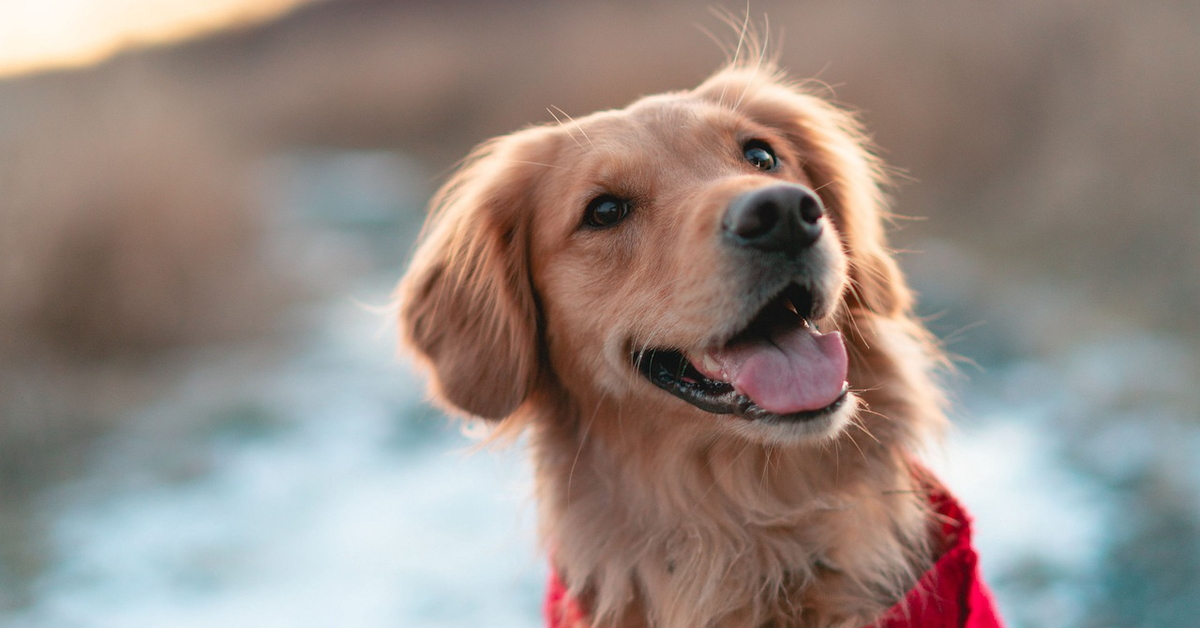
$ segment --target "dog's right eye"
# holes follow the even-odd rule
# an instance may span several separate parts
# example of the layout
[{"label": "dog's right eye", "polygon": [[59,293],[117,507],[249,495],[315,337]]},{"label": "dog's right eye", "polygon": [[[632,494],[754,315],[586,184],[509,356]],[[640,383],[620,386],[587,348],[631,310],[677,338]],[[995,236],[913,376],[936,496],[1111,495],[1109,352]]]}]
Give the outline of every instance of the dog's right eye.
[{"label": "dog's right eye", "polygon": [[586,208],[584,216],[584,225],[595,228],[607,228],[615,225],[627,217],[631,209],[630,203],[626,200],[610,195],[601,195],[592,200]]},{"label": "dog's right eye", "polygon": [[778,160],[771,146],[765,142],[760,140],[751,140],[745,144],[743,148],[745,160],[760,170],[769,171],[774,170],[778,164]]}]

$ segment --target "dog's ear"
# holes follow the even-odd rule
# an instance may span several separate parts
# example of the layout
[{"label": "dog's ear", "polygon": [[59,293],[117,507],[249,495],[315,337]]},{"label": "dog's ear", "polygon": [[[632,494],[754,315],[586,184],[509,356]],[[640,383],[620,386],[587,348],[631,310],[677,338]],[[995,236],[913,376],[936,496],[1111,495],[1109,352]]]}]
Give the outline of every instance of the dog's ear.
[{"label": "dog's ear", "polygon": [[403,342],[431,367],[433,396],[453,408],[478,417],[501,419],[513,413],[528,395],[538,375],[538,314],[529,271],[530,216],[534,184],[528,157],[520,154],[523,144],[518,135],[495,139],[479,147],[434,197],[430,214],[409,269],[398,288],[400,336]]},{"label": "dog's ear", "polygon": [[838,228],[851,263],[852,290],[848,296],[850,303],[882,315],[893,316],[907,314],[912,306],[912,298],[902,274],[888,248],[882,220],[887,214],[886,200],[881,188],[886,177],[881,161],[869,151],[870,142],[861,125],[853,115],[824,99],[808,92],[802,86],[786,83],[773,67],[733,66],[715,75],[696,89],[696,95],[735,110],[785,134],[801,155],[803,167]]}]

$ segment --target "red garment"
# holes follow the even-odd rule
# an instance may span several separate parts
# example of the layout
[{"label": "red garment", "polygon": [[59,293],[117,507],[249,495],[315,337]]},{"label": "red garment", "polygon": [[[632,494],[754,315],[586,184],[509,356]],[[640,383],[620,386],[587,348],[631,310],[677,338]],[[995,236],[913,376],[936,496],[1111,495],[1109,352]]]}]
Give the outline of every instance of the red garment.
[{"label": "red garment", "polygon": [[[990,591],[980,576],[977,563],[978,557],[971,540],[971,518],[947,491],[940,489],[930,495],[930,503],[943,518],[942,533],[950,543],[950,548],[906,595],[904,600],[893,607],[872,628],[1004,628]],[[544,608],[548,628],[581,628],[587,626],[580,605],[568,598],[566,588],[552,570]]]}]

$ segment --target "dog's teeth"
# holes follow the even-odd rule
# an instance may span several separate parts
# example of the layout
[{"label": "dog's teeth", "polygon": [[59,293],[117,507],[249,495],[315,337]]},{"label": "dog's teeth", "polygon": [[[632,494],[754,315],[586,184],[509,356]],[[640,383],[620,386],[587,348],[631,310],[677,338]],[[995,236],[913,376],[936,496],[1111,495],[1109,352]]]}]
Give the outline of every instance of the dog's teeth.
[{"label": "dog's teeth", "polygon": [[799,315],[799,313],[797,309],[790,299],[784,299],[783,303],[786,308],[794,314]]}]

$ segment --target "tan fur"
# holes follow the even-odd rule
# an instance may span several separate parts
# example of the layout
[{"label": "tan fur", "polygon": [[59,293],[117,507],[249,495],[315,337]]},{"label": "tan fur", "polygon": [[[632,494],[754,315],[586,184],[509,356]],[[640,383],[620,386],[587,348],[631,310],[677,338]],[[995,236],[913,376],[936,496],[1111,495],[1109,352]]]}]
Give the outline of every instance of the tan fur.
[{"label": "tan fur", "polygon": [[[569,123],[534,127],[486,143],[440,192],[410,270],[399,288],[402,337],[431,368],[435,397],[455,410],[502,421],[502,430],[528,432],[536,470],[542,536],[569,591],[589,610],[593,626],[865,626],[901,597],[932,561],[930,518],[912,470],[913,459],[942,426],[941,397],[930,376],[941,355],[912,313],[910,294],[883,238],[882,165],[868,153],[860,127],[850,115],[767,69],[734,64],[694,90],[644,98],[625,109],[598,113]],[[830,221],[820,280],[837,299],[820,324],[845,333],[854,401],[845,421],[819,433],[785,433],[730,416],[708,414],[655,388],[629,366],[630,351],[649,346],[702,347],[725,339],[759,307],[745,297],[755,280],[713,244],[721,213],[733,197],[775,177],[808,185],[822,196]],[[578,229],[584,206],[603,191],[635,199],[638,213],[619,229],[599,234]],[[738,139],[765,137],[780,151],[781,173],[760,173],[739,164]]]}]

